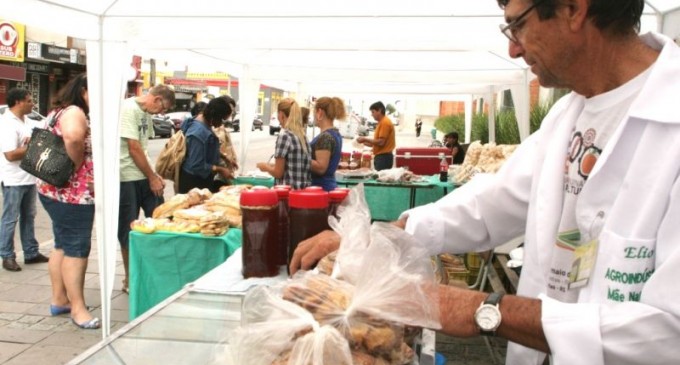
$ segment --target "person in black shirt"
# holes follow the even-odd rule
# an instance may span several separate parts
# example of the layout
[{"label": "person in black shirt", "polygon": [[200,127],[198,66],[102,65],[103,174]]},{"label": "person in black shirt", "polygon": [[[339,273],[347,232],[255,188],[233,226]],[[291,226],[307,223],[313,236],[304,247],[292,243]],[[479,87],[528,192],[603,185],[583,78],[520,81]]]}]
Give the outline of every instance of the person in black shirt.
[{"label": "person in black shirt", "polygon": [[453,164],[462,164],[464,160],[465,156],[465,152],[463,148],[460,144],[458,140],[459,137],[457,132],[453,131],[445,135],[444,139],[444,143],[445,147],[449,149],[451,152]]}]

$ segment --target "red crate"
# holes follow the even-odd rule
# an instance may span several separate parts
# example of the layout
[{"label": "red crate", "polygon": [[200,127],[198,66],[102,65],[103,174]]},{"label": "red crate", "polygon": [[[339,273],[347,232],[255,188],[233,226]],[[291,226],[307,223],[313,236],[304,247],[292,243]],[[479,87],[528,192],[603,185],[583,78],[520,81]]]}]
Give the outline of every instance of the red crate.
[{"label": "red crate", "polygon": [[449,165],[452,163],[452,157],[449,149],[442,147],[402,147],[396,149],[395,162],[395,167],[406,167],[415,174],[420,175],[431,175],[438,174],[440,170],[441,157],[439,155],[443,153],[446,158]]}]

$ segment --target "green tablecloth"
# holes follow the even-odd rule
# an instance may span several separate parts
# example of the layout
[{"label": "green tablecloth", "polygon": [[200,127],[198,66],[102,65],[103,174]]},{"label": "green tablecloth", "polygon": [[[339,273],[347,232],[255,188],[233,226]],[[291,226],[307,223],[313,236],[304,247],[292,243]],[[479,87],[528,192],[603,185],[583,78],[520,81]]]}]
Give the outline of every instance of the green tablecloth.
[{"label": "green tablecloth", "polygon": [[[388,221],[392,221],[397,219],[401,213],[413,207],[424,205],[436,201],[453,190],[455,186],[448,182],[439,182],[439,175],[428,176],[428,181],[423,183],[403,184],[389,184],[381,183],[373,179],[363,181],[339,180],[337,185],[351,187],[362,182],[364,183],[366,199],[371,213],[372,220]],[[412,205],[411,198],[412,191],[415,196]]]},{"label": "green tablecloth", "polygon": [[243,232],[239,229],[231,228],[225,236],[215,237],[206,237],[199,234],[156,232],[152,234],[146,234],[134,231],[130,233],[129,268],[130,272],[129,318],[132,320],[179,290],[186,284],[197,279],[226,260],[235,250],[241,246]]},{"label": "green tablecloth", "polygon": [[234,179],[233,182],[234,185],[241,185],[245,184],[265,186],[271,188],[274,184],[274,177],[266,178],[261,178],[247,177],[239,176]]}]

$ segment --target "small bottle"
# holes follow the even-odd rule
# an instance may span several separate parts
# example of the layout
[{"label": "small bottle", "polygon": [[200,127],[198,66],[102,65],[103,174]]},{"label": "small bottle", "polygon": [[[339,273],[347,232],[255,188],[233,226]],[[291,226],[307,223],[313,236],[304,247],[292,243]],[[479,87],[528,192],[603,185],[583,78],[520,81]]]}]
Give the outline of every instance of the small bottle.
[{"label": "small bottle", "polygon": [[449,165],[444,154],[440,154],[441,159],[440,166],[440,181],[445,183],[448,179],[448,171]]}]

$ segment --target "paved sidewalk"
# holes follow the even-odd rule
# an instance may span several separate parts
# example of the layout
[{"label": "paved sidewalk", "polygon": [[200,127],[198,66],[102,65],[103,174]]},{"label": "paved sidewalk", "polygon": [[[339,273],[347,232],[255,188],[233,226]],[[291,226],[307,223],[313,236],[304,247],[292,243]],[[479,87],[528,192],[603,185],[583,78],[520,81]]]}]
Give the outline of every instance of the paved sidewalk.
[{"label": "paved sidewalk", "polygon": [[[0,269],[0,365],[41,365],[64,364],[71,360],[88,348],[102,340],[102,330],[82,330],[71,323],[69,315],[50,316],[49,311],[51,288],[47,263],[27,265],[23,265],[23,255],[18,244],[17,261],[23,270],[19,272],[11,272]],[[85,293],[86,303],[93,308],[93,316],[101,317],[101,308],[98,259],[96,240],[93,244],[85,279]],[[122,260],[118,252],[111,313],[112,333],[128,322],[128,296],[120,291],[123,275]],[[40,252],[47,256],[54,245],[51,240],[41,244]]]}]

